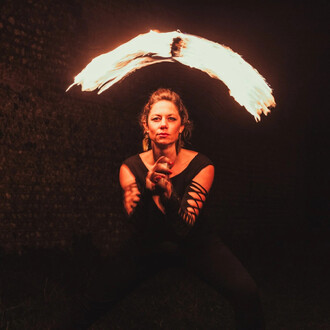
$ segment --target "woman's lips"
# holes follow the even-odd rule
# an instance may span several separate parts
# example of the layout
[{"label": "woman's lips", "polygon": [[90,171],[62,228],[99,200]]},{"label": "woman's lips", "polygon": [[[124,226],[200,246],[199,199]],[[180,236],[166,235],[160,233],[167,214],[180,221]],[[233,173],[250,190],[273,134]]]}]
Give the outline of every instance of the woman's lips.
[{"label": "woman's lips", "polygon": [[159,133],[158,136],[162,137],[166,137],[170,134],[164,133]]}]

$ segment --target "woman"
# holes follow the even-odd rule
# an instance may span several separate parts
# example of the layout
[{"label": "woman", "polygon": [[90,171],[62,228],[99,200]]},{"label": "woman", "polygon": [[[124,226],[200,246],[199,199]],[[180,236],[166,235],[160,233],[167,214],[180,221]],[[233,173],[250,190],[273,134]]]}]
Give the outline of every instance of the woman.
[{"label": "woman", "polygon": [[[145,137],[142,145],[146,151],[138,155],[131,157],[124,162],[120,169],[119,179],[124,192],[124,206],[128,217],[139,217],[146,221],[146,211],[148,210],[148,217],[151,222],[149,228],[143,228],[157,230],[148,238],[159,241],[161,237],[155,236],[156,233],[164,238],[178,240],[180,236],[185,236],[195,224],[212,184],[214,175],[214,167],[208,158],[196,152],[181,148],[185,140],[191,133],[191,124],[188,117],[188,113],[179,96],[170,90],[160,89],[152,94],[141,115],[140,123],[144,130]],[[166,237],[165,232],[171,236]]]},{"label": "woman", "polygon": [[124,209],[129,219],[138,228],[138,238],[134,245],[109,272],[100,272],[105,277],[96,283],[108,283],[107,287],[97,285],[91,289],[87,299],[85,316],[89,318],[83,323],[86,327],[144,279],[170,264],[174,264],[187,267],[227,297],[234,307],[238,329],[264,329],[263,320],[256,285],[245,269],[237,259],[212,231],[208,231],[202,214],[206,200],[214,179],[214,167],[211,161],[202,154],[181,147],[190,135],[192,126],[187,111],[178,95],[169,89],[158,89],[150,97],[141,114],[140,123],[144,131],[143,152],[125,160],[120,169],[119,178],[123,193]]},{"label": "woman", "polygon": [[196,152],[182,148],[184,141],[190,136],[191,126],[187,111],[178,95],[169,89],[159,89],[152,94],[141,115],[140,122],[143,128],[145,137],[143,143],[145,151],[126,160],[120,168],[120,183],[124,192],[124,205],[127,215],[138,223],[143,248],[151,248],[162,253],[172,253],[180,256],[180,264],[184,264],[194,271],[201,277],[227,296],[232,303],[235,310],[237,329],[263,329],[263,320],[256,285],[242,265],[221,241],[207,230],[201,214],[214,178],[214,166],[208,158]]}]

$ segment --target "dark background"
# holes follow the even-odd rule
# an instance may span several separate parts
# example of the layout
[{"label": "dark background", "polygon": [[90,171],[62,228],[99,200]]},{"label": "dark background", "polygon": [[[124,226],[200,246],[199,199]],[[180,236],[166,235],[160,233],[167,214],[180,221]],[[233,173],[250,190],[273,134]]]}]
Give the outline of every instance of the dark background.
[{"label": "dark background", "polygon": [[[1,327],[12,329],[46,329],[52,326],[70,300],[70,278],[83,279],[82,273],[97,259],[115,255],[134,233],[123,217],[118,172],[121,163],[126,157],[141,151],[141,133],[136,119],[149,94],[159,87],[168,87],[178,92],[189,110],[195,126],[190,147],[209,156],[216,165],[216,177],[209,204],[210,219],[222,238],[239,257],[259,284],[269,329],[326,329],[330,324],[327,286],[329,249],[327,161],[328,148],[326,91],[328,22],[326,1],[301,2],[221,1],[206,1],[196,4],[185,1],[53,1],[47,0],[11,1],[0,1],[0,31],[1,41],[0,64],[0,194],[0,252],[1,260],[0,317]],[[65,93],[73,78],[96,56],[109,51],[139,34],[155,29],[165,32],[178,29],[228,46],[240,54],[264,76],[273,89],[277,107],[258,123],[229,96],[227,88],[219,81],[211,79],[204,73],[176,64],[158,64],[138,71],[102,94],[82,92],[76,87]],[[99,328],[124,329],[139,328],[214,329],[232,329],[231,310],[222,297],[192,275],[177,269],[171,269],[140,287],[99,323]]]}]

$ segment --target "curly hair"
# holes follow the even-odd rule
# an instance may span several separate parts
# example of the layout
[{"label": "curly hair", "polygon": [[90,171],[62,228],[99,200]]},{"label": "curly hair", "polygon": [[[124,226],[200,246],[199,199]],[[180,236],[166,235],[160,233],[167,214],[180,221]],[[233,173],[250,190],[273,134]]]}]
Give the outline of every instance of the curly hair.
[{"label": "curly hair", "polygon": [[[182,101],[179,95],[172,90],[163,88],[160,88],[151,94],[148,101],[144,107],[140,115],[139,120],[140,125],[144,131],[144,124],[146,124],[148,119],[149,114],[151,109],[154,104],[160,101],[165,100],[172,102],[177,108],[180,116],[182,125],[184,125],[184,129],[176,145],[177,152],[179,152],[180,148],[184,146],[185,142],[188,142],[191,136],[193,125],[189,119],[189,115],[187,110]],[[144,133],[144,137],[142,142],[143,150],[146,151],[151,148],[151,142],[148,134]]]}]

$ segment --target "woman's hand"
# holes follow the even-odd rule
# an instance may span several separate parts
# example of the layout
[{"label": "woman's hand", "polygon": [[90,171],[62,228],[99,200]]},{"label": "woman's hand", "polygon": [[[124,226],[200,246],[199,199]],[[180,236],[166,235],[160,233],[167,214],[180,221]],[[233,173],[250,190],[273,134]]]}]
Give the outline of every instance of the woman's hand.
[{"label": "woman's hand", "polygon": [[124,194],[123,199],[124,207],[126,211],[129,216],[133,214],[135,208],[140,200],[140,191],[139,191],[136,183],[135,182],[129,185],[124,188]]},{"label": "woman's hand", "polygon": [[172,165],[172,163],[166,156],[161,156],[152,167],[149,171],[146,177],[146,188],[153,191],[159,188],[166,196],[170,197],[172,190],[172,185],[169,179],[169,175],[173,172],[169,169]]},{"label": "woman's hand", "polygon": [[120,168],[119,174],[119,178],[120,184],[123,190],[123,204],[125,209],[128,216],[131,216],[133,213],[140,200],[140,192],[137,185],[135,177],[127,166],[127,165],[123,164]]}]

